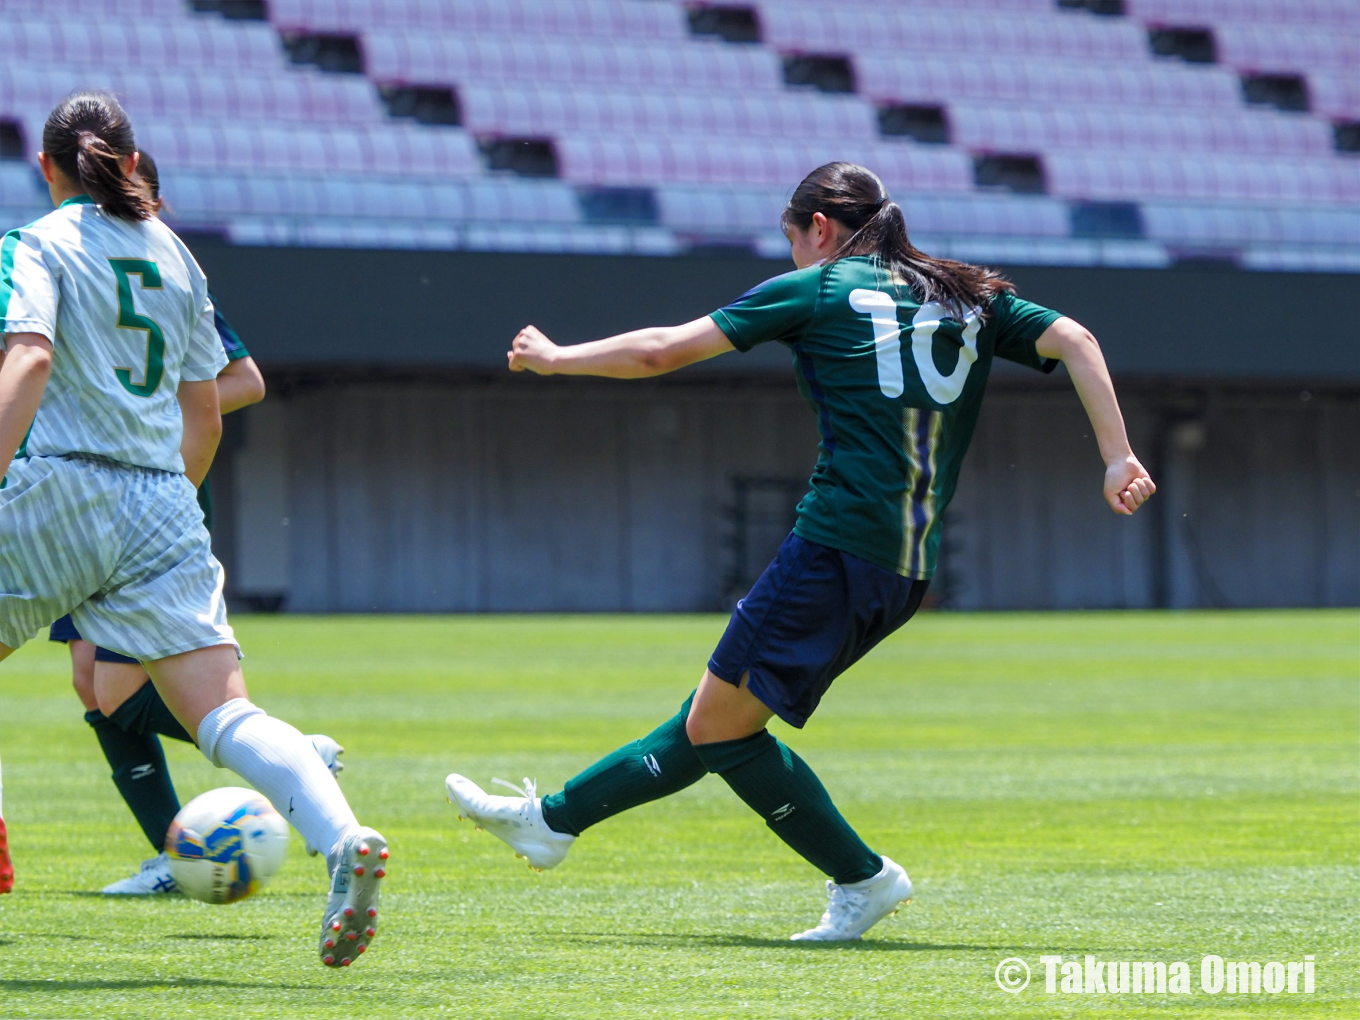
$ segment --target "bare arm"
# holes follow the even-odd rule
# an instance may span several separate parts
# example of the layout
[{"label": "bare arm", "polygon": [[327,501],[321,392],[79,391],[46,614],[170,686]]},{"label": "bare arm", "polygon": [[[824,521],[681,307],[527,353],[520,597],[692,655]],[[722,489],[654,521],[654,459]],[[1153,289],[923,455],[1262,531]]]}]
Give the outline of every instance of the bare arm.
[{"label": "bare arm", "polygon": [[200,382],[181,381],[177,393],[183,421],[183,434],[181,452],[185,467],[185,474],[195,487],[200,486],[212,463],[222,432],[221,416],[219,409],[217,383],[214,379]]},{"label": "bare arm", "polygon": [[677,326],[647,328],[596,341],[564,347],[557,346],[535,327],[527,326],[515,337],[507,357],[510,371],[529,371],[542,375],[589,375],[625,379],[651,377],[667,373],[735,349],[710,316]]},{"label": "bare arm", "polygon": [[1108,370],[1099,346],[1093,335],[1073,319],[1064,316],[1055,322],[1038,338],[1036,349],[1040,356],[1059,359],[1064,363],[1091,422],[1106,469],[1104,487],[1105,499],[1116,513],[1130,515],[1156,491],[1155,484],[1132,452]]},{"label": "bare arm", "polygon": [[264,378],[252,358],[247,356],[232,361],[219,373],[216,379],[220,414],[225,415],[263,400],[266,392]]},{"label": "bare arm", "polygon": [[37,333],[15,333],[6,336],[8,350],[0,359],[0,477],[6,472],[35,417],[50,375],[52,346],[48,338]]}]

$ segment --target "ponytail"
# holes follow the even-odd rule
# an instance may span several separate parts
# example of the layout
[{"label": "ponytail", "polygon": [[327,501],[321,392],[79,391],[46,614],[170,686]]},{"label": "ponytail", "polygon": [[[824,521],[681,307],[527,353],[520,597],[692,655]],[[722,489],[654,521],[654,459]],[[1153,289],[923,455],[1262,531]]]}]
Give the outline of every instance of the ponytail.
[{"label": "ponytail", "polygon": [[154,206],[143,189],[123,171],[123,160],[137,151],[131,123],[117,99],[105,92],[81,91],[67,96],[49,114],[43,130],[43,149],[64,175],[85,191],[107,214],[131,221],[146,220],[154,214]]},{"label": "ponytail", "polygon": [[816,211],[852,230],[851,236],[826,260],[827,264],[852,256],[872,256],[889,270],[892,276],[903,280],[922,304],[936,300],[960,314],[977,306],[985,317],[991,300],[1002,292],[1014,293],[1014,285],[990,269],[950,259],[932,257],[917,249],[910,241],[903,212],[898,204],[891,200],[878,177],[863,166],[841,162],[823,165],[808,175],[795,190],[780,220],[785,230],[794,227],[806,230]]}]

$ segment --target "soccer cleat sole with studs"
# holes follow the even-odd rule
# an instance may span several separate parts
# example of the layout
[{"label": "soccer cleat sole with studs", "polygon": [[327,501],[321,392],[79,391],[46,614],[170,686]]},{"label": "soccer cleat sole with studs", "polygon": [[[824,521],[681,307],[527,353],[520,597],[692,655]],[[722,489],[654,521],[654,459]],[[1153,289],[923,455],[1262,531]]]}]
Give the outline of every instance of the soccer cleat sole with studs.
[{"label": "soccer cleat sole with studs", "polygon": [[[363,828],[347,839],[339,854],[323,921],[320,943],[321,961],[328,967],[347,967],[366,951],[377,930],[379,886],[386,873],[386,863],[390,855],[386,840],[373,829]],[[370,865],[374,860],[384,863],[376,868]]]}]

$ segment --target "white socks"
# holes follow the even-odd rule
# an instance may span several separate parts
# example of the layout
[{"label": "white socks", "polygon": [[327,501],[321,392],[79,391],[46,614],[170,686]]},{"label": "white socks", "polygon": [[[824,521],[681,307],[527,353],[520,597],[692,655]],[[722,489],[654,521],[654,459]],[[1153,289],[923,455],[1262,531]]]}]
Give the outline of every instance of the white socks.
[{"label": "white socks", "polygon": [[230,700],[205,716],[197,731],[198,744],[205,756],[217,767],[231,769],[259,790],[312,845],[329,854],[343,836],[358,828],[358,823],[335,780],[311,742],[294,727],[270,716],[245,698]]}]

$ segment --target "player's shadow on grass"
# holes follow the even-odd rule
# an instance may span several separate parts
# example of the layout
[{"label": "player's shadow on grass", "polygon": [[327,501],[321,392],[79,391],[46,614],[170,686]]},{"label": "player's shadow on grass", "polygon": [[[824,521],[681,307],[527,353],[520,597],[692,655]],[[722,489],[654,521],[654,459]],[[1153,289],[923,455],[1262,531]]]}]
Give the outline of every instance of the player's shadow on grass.
[{"label": "player's shadow on grass", "polygon": [[233,988],[248,989],[305,990],[306,986],[290,985],[273,982],[248,982],[201,978],[166,978],[162,979],[77,979],[66,980],[24,979],[0,979],[0,991],[26,992],[115,991],[128,991],[159,988]]},{"label": "player's shadow on grass", "polygon": [[610,941],[625,942],[633,946],[652,944],[659,946],[681,947],[688,946],[715,948],[769,948],[803,952],[813,951],[907,952],[957,951],[998,952],[1028,952],[1027,947],[988,945],[946,944],[892,940],[881,940],[834,942],[794,942],[788,939],[733,935],[691,935],[672,933],[653,933],[625,936],[600,933],[578,933],[570,940],[594,943]]}]

